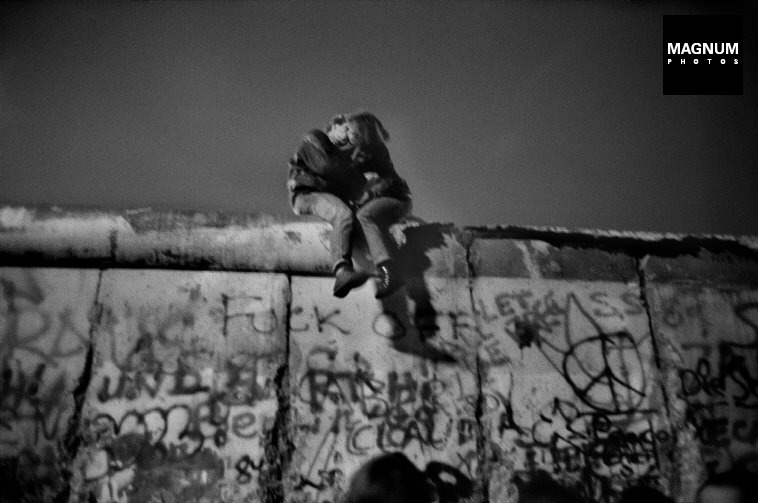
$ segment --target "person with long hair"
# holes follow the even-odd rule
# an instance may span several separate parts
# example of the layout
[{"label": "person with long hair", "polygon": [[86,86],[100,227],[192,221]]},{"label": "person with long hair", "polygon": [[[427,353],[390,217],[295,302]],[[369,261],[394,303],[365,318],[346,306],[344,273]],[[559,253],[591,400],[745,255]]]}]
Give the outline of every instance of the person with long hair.
[{"label": "person with long hair", "polygon": [[390,251],[393,245],[388,235],[389,226],[398,222],[410,214],[412,207],[411,192],[406,182],[397,174],[386,144],[389,139],[389,133],[378,118],[370,112],[363,111],[347,115],[347,137],[352,148],[350,165],[367,179],[367,185],[359,200],[352,201],[356,208],[356,218],[362,229],[379,278],[376,290],[376,298],[382,298],[391,294],[404,285],[394,265]]}]

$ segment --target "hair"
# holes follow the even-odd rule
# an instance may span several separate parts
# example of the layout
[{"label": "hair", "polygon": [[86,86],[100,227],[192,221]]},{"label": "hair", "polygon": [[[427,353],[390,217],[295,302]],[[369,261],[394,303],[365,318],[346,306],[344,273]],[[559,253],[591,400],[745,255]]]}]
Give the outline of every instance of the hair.
[{"label": "hair", "polygon": [[428,463],[424,472],[425,477],[435,486],[438,499],[438,503],[455,503],[466,500],[472,496],[474,491],[474,484],[468,477],[459,470],[447,464],[434,461]]},{"label": "hair", "polygon": [[729,487],[737,490],[740,494],[740,500],[745,503],[752,497],[756,489],[756,484],[754,480],[756,476],[743,469],[737,468],[725,472],[712,475],[697,489],[695,500],[700,503],[703,490],[707,487]]},{"label": "hair", "polygon": [[582,498],[576,491],[561,484],[553,479],[547,472],[541,470],[536,472],[530,480],[520,484],[517,481],[518,493],[518,503],[582,503]]},{"label": "hair", "polygon": [[626,488],[621,495],[620,503],[674,503],[673,499],[665,495],[657,489],[646,486],[639,485]]},{"label": "hair", "polygon": [[389,133],[378,118],[372,113],[365,111],[361,111],[350,114],[347,118],[348,122],[351,123],[351,128],[356,129],[356,136],[361,146],[375,146],[387,142],[390,137]]},{"label": "hair", "polygon": [[335,126],[343,124],[347,122],[347,117],[343,114],[337,114],[330,119],[327,124],[326,128],[326,132],[328,132]]},{"label": "hair", "polygon": [[371,459],[359,468],[351,478],[348,489],[342,498],[340,503],[431,503],[434,499],[434,489],[425,476],[403,453],[397,452],[378,456]]}]

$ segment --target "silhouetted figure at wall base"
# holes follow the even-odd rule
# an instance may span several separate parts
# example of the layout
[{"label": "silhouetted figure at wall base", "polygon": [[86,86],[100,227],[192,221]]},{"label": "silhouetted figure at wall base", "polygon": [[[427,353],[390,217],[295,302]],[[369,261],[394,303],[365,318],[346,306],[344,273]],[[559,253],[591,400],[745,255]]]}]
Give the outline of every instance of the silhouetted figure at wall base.
[{"label": "silhouetted figure at wall base", "polygon": [[738,468],[721,473],[712,475],[705,482],[698,490],[696,496],[696,503],[752,503],[758,500],[758,474]]},{"label": "silhouetted figure at wall base", "polygon": [[423,472],[401,452],[395,452],[380,455],[369,460],[356,471],[351,478],[348,489],[338,503],[457,503],[472,497],[474,485],[468,477],[455,468],[444,463],[433,461],[429,462]]},{"label": "silhouetted figure at wall base", "polygon": [[675,503],[674,500],[667,496],[657,489],[645,486],[633,486],[628,488],[627,488],[622,492],[619,503]]},{"label": "silhouetted figure at wall base", "polygon": [[576,491],[561,484],[552,478],[547,472],[541,471],[536,471],[527,482],[523,482],[515,481],[518,488],[518,503],[584,503],[583,499]]},{"label": "silhouetted figure at wall base", "polygon": [[391,251],[393,244],[387,233],[389,226],[406,217],[411,212],[411,194],[406,182],[397,175],[386,145],[389,134],[377,117],[367,111],[345,116],[340,114],[329,121],[326,131],[314,130],[305,135],[297,151],[290,161],[288,185],[293,212],[299,215],[315,215],[332,224],[331,257],[335,276],[334,295],[341,298],[368,279],[365,273],[355,273],[352,261],[353,230],[356,222],[363,232],[378,275],[376,297],[381,298],[393,294],[403,283],[393,264]]},{"label": "silhouetted figure at wall base", "polygon": [[351,478],[347,491],[343,496],[339,503],[431,503],[437,501],[437,495],[434,487],[425,476],[404,454],[398,452],[379,456],[370,460],[359,468]]}]

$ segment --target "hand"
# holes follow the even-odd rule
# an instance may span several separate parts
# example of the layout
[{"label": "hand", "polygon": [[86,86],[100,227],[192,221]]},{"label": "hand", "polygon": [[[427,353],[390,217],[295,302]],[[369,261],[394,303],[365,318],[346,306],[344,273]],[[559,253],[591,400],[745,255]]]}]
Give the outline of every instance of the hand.
[{"label": "hand", "polygon": [[363,191],[360,196],[356,199],[355,203],[359,206],[363,205],[364,204],[370,200],[371,194],[368,190],[363,190]]}]

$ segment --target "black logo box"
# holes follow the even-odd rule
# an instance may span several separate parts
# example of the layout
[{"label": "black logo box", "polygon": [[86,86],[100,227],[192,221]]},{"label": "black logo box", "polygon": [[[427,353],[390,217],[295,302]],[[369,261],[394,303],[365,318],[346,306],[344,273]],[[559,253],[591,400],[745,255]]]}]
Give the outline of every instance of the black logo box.
[{"label": "black logo box", "polygon": [[[663,15],[663,94],[739,95],[743,94],[743,45],[742,41],[743,25],[743,17],[736,15]],[[720,44],[724,43],[739,44],[738,54],[668,54],[668,43],[680,44],[709,43]],[[725,63],[721,64],[723,58]]]}]

